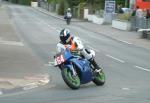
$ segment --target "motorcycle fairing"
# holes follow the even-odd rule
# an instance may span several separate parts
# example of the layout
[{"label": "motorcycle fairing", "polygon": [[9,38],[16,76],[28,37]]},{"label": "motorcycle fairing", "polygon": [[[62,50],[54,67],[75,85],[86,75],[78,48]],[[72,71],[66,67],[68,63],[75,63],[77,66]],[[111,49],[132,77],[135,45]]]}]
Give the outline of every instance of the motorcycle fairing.
[{"label": "motorcycle fairing", "polygon": [[91,77],[93,77],[90,66],[89,61],[85,59],[80,59],[74,58],[70,60],[79,68],[76,69],[79,69],[81,77],[80,80],[81,84],[84,84],[90,82],[93,78]]}]

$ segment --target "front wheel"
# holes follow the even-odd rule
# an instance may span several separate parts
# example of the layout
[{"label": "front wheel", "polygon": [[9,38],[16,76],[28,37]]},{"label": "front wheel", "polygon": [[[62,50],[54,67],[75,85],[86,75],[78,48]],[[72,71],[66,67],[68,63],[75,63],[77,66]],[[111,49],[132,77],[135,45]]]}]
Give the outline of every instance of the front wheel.
[{"label": "front wheel", "polygon": [[64,80],[67,85],[72,89],[78,89],[80,86],[80,80],[77,74],[76,76],[73,75],[71,70],[67,68],[63,68],[61,71],[63,80]]},{"label": "front wheel", "polygon": [[103,70],[101,68],[101,71],[97,73],[94,74],[94,78],[93,81],[97,86],[100,86],[104,85],[105,81],[105,75]]}]

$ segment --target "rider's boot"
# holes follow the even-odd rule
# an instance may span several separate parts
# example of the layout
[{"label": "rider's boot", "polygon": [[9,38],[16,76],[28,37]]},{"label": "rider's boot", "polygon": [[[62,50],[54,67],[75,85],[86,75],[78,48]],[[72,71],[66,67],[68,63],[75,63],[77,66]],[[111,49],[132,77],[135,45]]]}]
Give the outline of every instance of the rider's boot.
[{"label": "rider's boot", "polygon": [[93,68],[95,72],[100,72],[101,69],[93,58],[89,60],[91,64],[92,64],[94,68]]}]

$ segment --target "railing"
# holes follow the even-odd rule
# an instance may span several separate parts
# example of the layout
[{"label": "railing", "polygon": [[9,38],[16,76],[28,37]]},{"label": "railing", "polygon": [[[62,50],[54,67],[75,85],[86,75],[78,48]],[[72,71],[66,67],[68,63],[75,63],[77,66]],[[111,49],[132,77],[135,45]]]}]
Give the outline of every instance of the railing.
[{"label": "railing", "polygon": [[133,17],[129,20],[131,20],[131,28],[132,26],[131,30],[145,29],[146,29],[150,28],[150,18],[148,19],[147,19],[144,17],[140,18],[136,17]]},{"label": "railing", "polygon": [[129,13],[125,13],[123,14],[116,14],[118,15],[114,16],[115,18],[113,19],[117,19],[129,21],[131,24],[131,30],[135,31],[139,29],[145,29],[150,28],[150,18],[148,19],[147,20],[144,16],[140,18],[135,16],[131,16],[131,14]]}]

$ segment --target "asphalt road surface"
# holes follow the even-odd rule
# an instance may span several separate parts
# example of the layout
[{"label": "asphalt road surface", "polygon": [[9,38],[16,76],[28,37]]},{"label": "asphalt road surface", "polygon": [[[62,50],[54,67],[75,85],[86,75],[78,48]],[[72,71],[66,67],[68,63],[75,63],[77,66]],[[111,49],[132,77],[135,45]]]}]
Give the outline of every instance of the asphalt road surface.
[{"label": "asphalt road surface", "polygon": [[[92,103],[150,103],[150,62],[150,50],[132,45],[126,44],[110,38],[108,38],[100,34],[95,33],[88,30],[83,29],[75,25],[75,22],[71,23],[68,27],[65,22],[61,20],[55,18],[42,13],[38,11],[33,8],[22,6],[12,5],[8,5],[9,11],[10,16],[14,26],[18,32],[20,37],[23,41],[25,45],[32,49],[35,54],[40,58],[48,69],[51,80],[47,85],[34,89],[26,91],[18,92],[12,94],[2,95],[0,97],[0,103],[67,103],[65,102],[72,103],[85,103],[83,102]],[[60,74],[60,70],[48,64],[48,61],[51,62],[53,61],[53,56],[56,52],[56,45],[59,40],[59,31],[64,28],[69,28],[72,34],[79,36],[85,44],[87,46],[94,49],[96,52],[96,59],[103,69],[106,75],[106,84],[99,87],[92,83],[93,82],[81,86],[80,90],[72,90],[68,88],[62,79]]]}]

